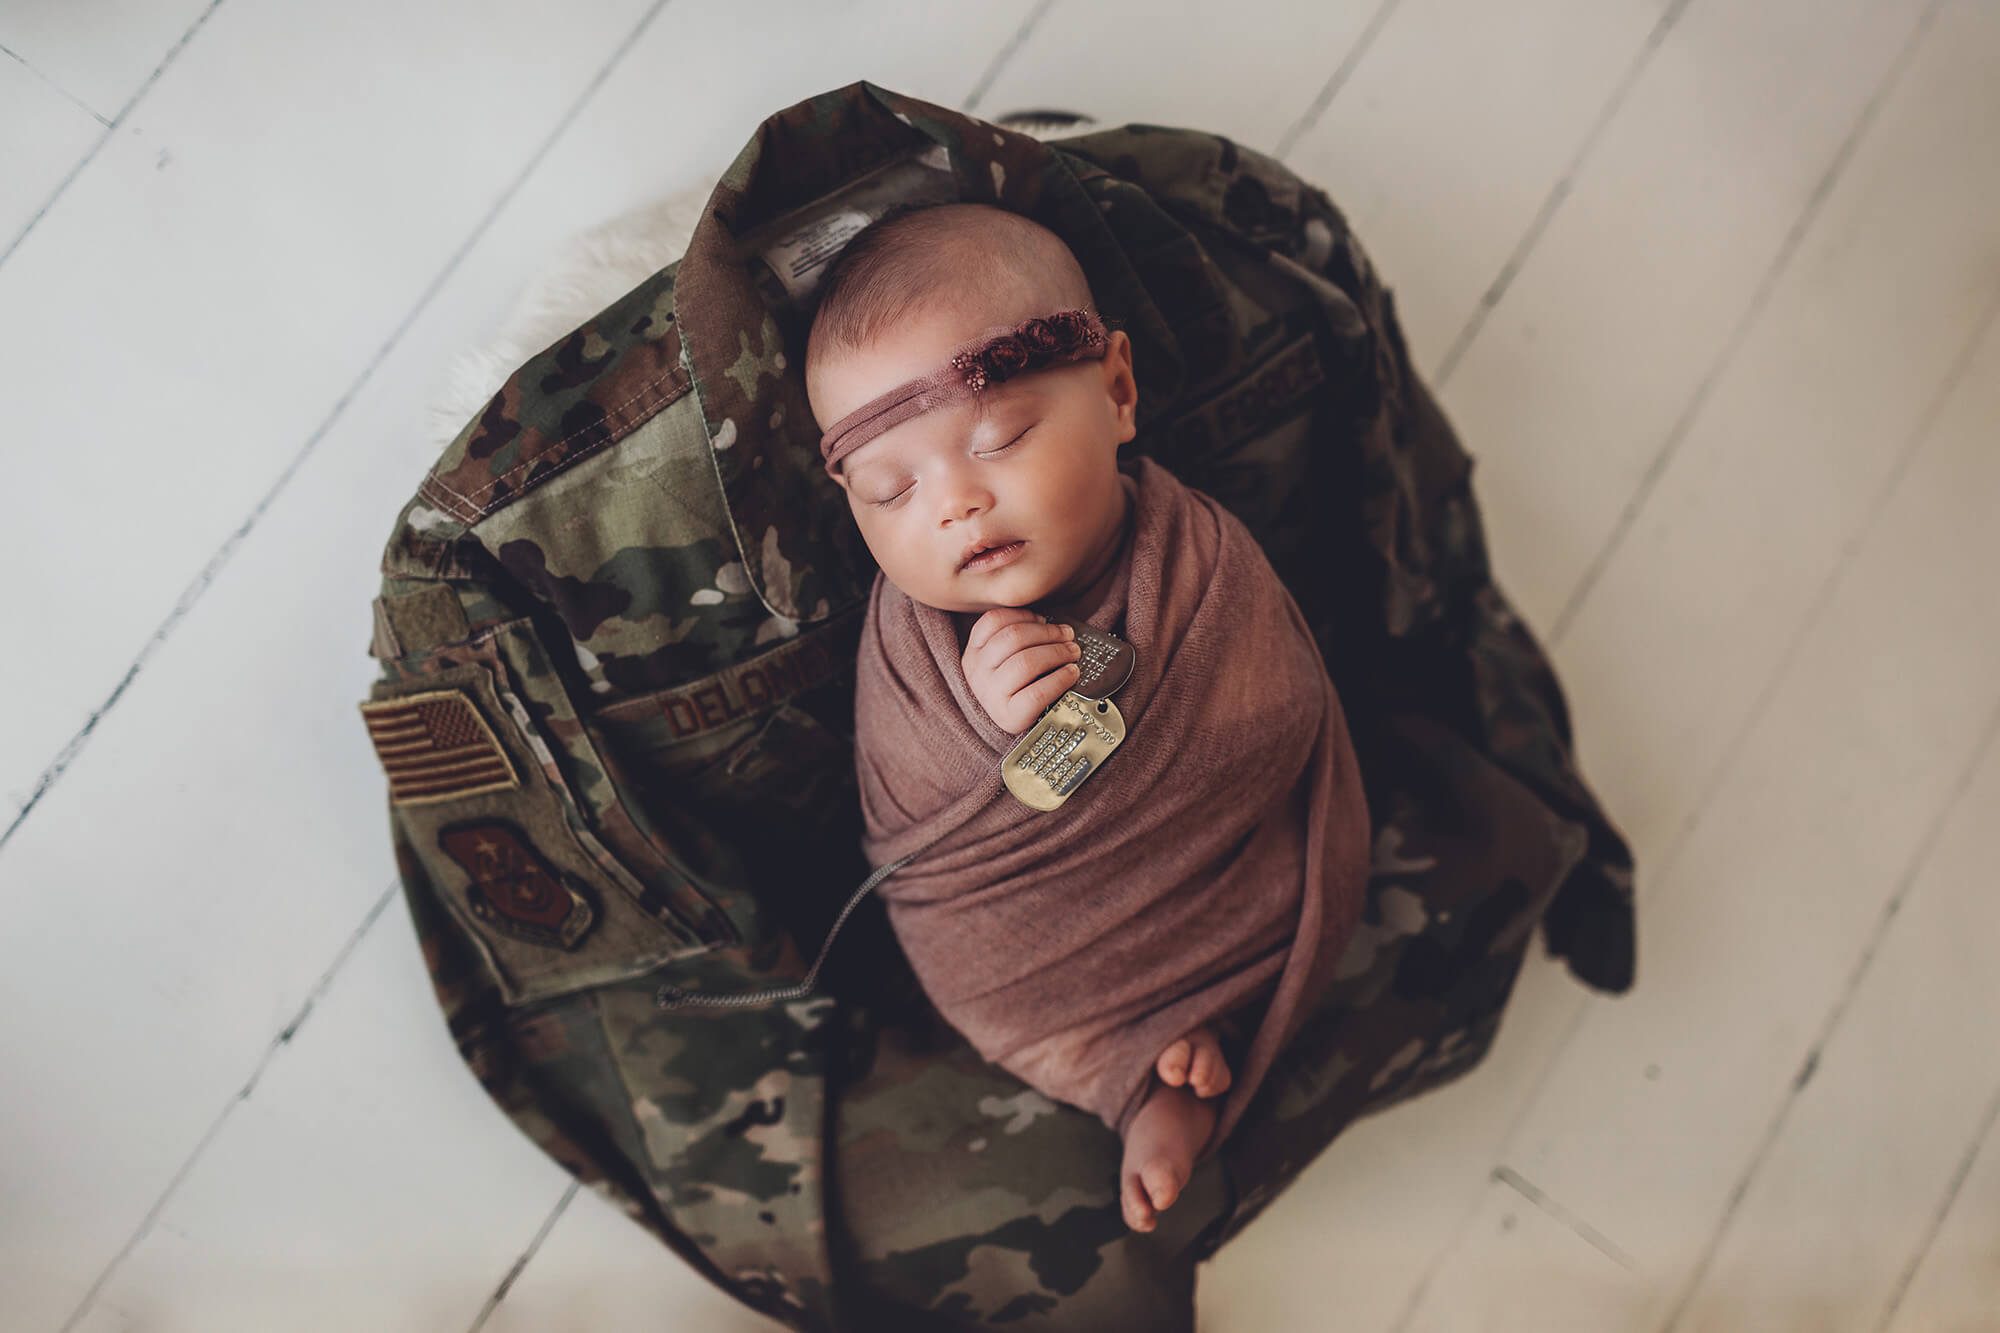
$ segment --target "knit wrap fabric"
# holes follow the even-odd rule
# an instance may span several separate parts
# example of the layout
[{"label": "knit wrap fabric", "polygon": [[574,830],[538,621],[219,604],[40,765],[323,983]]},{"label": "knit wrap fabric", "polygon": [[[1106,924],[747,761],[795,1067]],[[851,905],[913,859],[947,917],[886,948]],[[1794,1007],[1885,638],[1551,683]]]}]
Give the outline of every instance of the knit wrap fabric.
[{"label": "knit wrap fabric", "polygon": [[1226,1141],[1279,1053],[1332,981],[1335,964],[1358,923],[1370,860],[1370,816],[1341,704],[1301,612],[1240,519],[1147,457],[1121,466],[1120,481],[1134,501],[1113,572],[1078,618],[1133,644],[1138,662],[1114,696],[1129,734],[1056,811],[1038,812],[997,790],[1001,759],[1019,738],[994,724],[969,690],[955,614],[915,602],[878,574],[862,631],[855,692],[856,758],[868,861],[878,867],[951,832],[880,884],[890,924],[936,1009],[980,1054],[1046,1095],[1093,1113],[1122,1137],[1148,1092],[1156,1058],[1173,1041],[1210,1020],[1235,1019],[1249,1035],[1199,1162]]}]

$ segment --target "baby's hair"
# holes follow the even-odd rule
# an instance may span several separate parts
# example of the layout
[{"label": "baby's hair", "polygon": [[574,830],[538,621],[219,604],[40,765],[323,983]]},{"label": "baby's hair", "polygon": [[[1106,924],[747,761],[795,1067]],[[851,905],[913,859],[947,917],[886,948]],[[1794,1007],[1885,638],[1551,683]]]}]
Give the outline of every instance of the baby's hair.
[{"label": "baby's hair", "polygon": [[867,347],[884,331],[927,305],[959,309],[1021,310],[1021,319],[1064,308],[1095,307],[1088,281],[1071,250],[1056,233],[1024,215],[987,204],[950,202],[895,206],[848,241],[823,274],[806,350],[807,371],[839,349]]}]

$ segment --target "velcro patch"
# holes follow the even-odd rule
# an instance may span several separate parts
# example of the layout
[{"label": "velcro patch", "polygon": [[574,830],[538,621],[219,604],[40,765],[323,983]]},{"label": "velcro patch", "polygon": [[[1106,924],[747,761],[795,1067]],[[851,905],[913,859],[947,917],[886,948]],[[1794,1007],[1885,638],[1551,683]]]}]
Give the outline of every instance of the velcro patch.
[{"label": "velcro patch", "polygon": [[360,704],[369,735],[389,780],[392,805],[417,805],[449,800],[477,793],[512,789],[521,785],[502,746],[472,701],[458,689],[407,694]]},{"label": "velcro patch", "polygon": [[488,820],[450,825],[438,832],[439,846],[465,871],[469,881],[466,892],[470,910],[489,926],[521,940],[551,948],[573,949],[595,920],[595,909],[570,881],[535,850],[518,827],[504,821]]},{"label": "velcro patch", "polygon": [[443,644],[457,642],[469,634],[470,626],[457,590],[446,584],[434,584],[407,594],[382,596],[375,599],[378,610],[387,622],[399,653],[424,652]]}]

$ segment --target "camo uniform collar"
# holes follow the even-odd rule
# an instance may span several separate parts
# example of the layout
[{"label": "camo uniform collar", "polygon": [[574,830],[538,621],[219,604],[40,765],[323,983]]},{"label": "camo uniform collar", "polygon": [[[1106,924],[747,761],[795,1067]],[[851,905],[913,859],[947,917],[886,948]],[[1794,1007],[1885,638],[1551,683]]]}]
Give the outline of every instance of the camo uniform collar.
[{"label": "camo uniform collar", "polygon": [[1084,182],[1106,174],[1102,168],[1021,134],[861,81],[793,105],[767,118],[723,174],[690,238],[675,279],[675,318],[733,534],[754,592],[773,614],[801,625],[827,620],[866,600],[876,569],[837,485],[824,472],[803,376],[804,312],[769,306],[756,279],[763,247],[784,230],[782,220],[871,173],[942,145],[960,200],[1003,206],[1031,217],[1064,238],[1084,269],[1105,322],[1127,332],[1145,377],[1139,412],[1142,425],[1177,398],[1186,374],[1180,346]]}]

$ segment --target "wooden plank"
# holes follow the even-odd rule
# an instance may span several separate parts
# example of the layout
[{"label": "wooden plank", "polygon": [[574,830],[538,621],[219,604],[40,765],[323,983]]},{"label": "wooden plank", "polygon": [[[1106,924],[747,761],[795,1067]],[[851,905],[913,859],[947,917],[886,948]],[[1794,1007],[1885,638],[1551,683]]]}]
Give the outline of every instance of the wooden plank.
[{"label": "wooden plank", "polygon": [[404,1330],[425,1333],[468,1328],[488,1294],[476,1275],[503,1273],[570,1180],[500,1113],[458,1058],[429,988],[413,929],[399,902],[393,904],[327,991],[294,1041],[278,1055],[162,1216],[75,1327],[103,1333],[132,1329]]},{"label": "wooden plank", "polygon": [[[2000,904],[1991,867],[2000,862],[2000,749],[1989,736],[1978,774],[1951,807],[1950,820],[1923,859],[1917,878],[1881,925],[1881,939],[1804,1087],[1788,1104],[1774,1141],[1757,1157],[1673,1327],[1683,1333],[1737,1333],[1742,1329],[1872,1333],[1882,1327],[1902,1274],[1928,1243],[1937,1207],[1969,1149],[1979,1143],[2000,1081],[2000,974],[1993,966],[1993,941],[2000,938]],[[1986,1316],[2000,1310],[2000,1281],[1986,1290]],[[2000,378],[2000,355],[1986,364]]]},{"label": "wooden plank", "polygon": [[666,1328],[698,1329],[705,1333],[772,1333],[774,1322],[724,1294],[594,1191],[580,1188],[536,1254],[477,1332],[483,1333],[615,1333]]},{"label": "wooden plank", "polygon": [[1218,22],[1215,6],[1203,0],[1095,0],[1091,4],[1059,6],[1035,28],[982,99],[978,114],[996,118],[1018,109],[1061,109],[1088,113],[1103,127],[1135,122],[1210,130],[1268,154],[1306,110],[1326,81],[1358,45],[1383,0],[1347,0],[1303,6],[1283,0],[1251,0],[1230,5],[1228,22]]},{"label": "wooden plank", "polygon": [[[1655,1329],[1673,1306],[1813,1046],[1888,898],[1978,739],[1980,712],[1993,706],[2000,630],[1978,618],[1977,562],[2000,554],[1986,538],[1968,552],[1965,530],[1948,528],[1927,550],[1908,533],[1942,519],[1940,489],[1964,483],[1990,525],[1995,490],[1979,491],[1938,467],[1922,500],[1899,506],[1899,547],[1860,567],[1805,651],[1672,873],[1643,903],[1640,989],[1615,1004],[1596,1002],[1504,1156],[1521,1174],[1639,1258],[1622,1319],[1603,1328]],[[1496,1216],[1512,1200],[1492,1186],[1464,1245],[1447,1255],[1420,1328],[1448,1328],[1497,1297],[1473,1275],[1490,1269]],[[1559,1291],[1532,1309],[1536,1321],[1570,1308]],[[1958,443],[1959,450],[1988,447],[1990,434],[1973,427]],[[1966,571],[1955,581],[1935,577],[1945,567]],[[1819,1328],[1803,1311],[1798,1328]],[[1936,587],[1911,595],[1929,577]]]},{"label": "wooden plank", "polygon": [[[1739,39],[1749,44],[1769,14],[1725,7],[1706,11],[1701,30],[1689,39],[1670,31],[1661,50],[1681,67],[1665,77],[1665,93],[1652,89],[1653,76],[1642,72],[1624,107],[1609,123],[1544,240],[1496,313],[1502,317],[1521,298],[1561,315],[1575,307],[1578,337],[1547,349],[1527,347],[1510,356],[1511,387],[1463,377],[1452,383],[1453,413],[1480,464],[1474,483],[1489,517],[1489,532],[1518,520],[1544,521],[1492,496],[1484,480],[1498,465],[1534,472],[1542,492],[1564,492],[1565,476],[1606,445],[1603,436],[1560,428],[1580,365],[1590,370],[1631,354],[1631,346],[1597,334],[1603,348],[1593,353],[1585,325],[1627,318],[1599,275],[1570,271],[1572,252],[1583,271],[1608,247],[1632,245],[1631,215],[1649,206],[1642,198],[1621,212],[1593,204],[1595,163],[1605,158],[1620,190],[1656,174],[1671,182],[1694,151],[1689,145],[1717,134],[1703,122],[1698,89],[1690,89],[1684,71],[1690,59]],[[1604,736],[1644,730],[1648,719],[1666,716],[1677,729],[1643,732],[1657,750],[1687,743],[1690,728],[1715,752],[1740,730],[1743,716],[1677,711],[1673,691],[1692,687],[1676,676],[1648,677],[1642,655],[1605,653],[1604,660],[1578,661],[1574,653],[1557,653],[1576,719],[1587,774],[1637,846],[1643,894],[1660,874],[1667,843],[1706,795],[1706,788],[1665,791],[1642,784],[1644,774],[1673,756],[1653,753],[1642,762],[1614,749],[1608,758]],[[1413,1136],[1400,1155],[1423,1182],[1424,1198],[1437,1197],[1435,1220],[1426,1223],[1437,1246],[1446,1247],[1466,1222],[1464,1212],[1448,1218],[1443,1182],[1458,1181],[1477,1191],[1544,1072],[1545,1065],[1507,1069],[1506,1077],[1453,1124],[1454,1136],[1435,1140]],[[1818,108],[1817,120],[1790,121],[1792,152],[1829,158],[1844,129],[1833,109],[1818,102],[1823,81],[1851,60],[1851,48],[1880,40],[1879,22],[1870,21],[1818,41],[1798,41],[1789,55],[1758,72],[1760,103],[1797,97]],[[1437,1255],[1387,1254],[1380,1248],[1329,1248],[1314,1258],[1314,1279],[1324,1277],[1365,1307],[1352,1324],[1361,1329],[1400,1326],[1405,1302],[1419,1296]],[[1774,668],[1781,644],[1732,658],[1727,634],[1688,633],[1702,622],[1670,621],[1686,637],[1689,658],[1730,663],[1724,678],[1746,690],[1745,704]],[[1389,1196],[1386,1191],[1330,1190],[1312,1219],[1316,1234],[1367,1235]],[[1865,514],[1867,499],[1879,486],[1887,460],[1872,460],[1852,479],[1847,524],[1798,556],[1804,570],[1825,569]],[[1547,1034],[1532,1044],[1537,1061],[1558,1050],[1586,1000],[1573,983],[1550,994],[1548,1005],[1510,1014],[1509,1021],[1547,1024]],[[1625,586],[1603,600],[1606,638],[1635,631],[1633,608],[1647,606],[1655,591]],[[1678,343],[1703,341],[1698,326],[1676,324],[1663,336],[1676,339],[1673,381],[1685,402],[1698,387],[1700,366]],[[1891,396],[1883,410],[1900,413],[1905,439],[1923,407],[1909,386],[1849,385]],[[1737,242],[1767,257],[1783,225],[1764,223],[1740,231]],[[1669,581],[1684,552],[1653,553],[1639,571],[1651,582]],[[1844,84],[1849,123],[1867,101],[1872,85]],[[1712,469],[1730,467],[1726,457],[1689,474],[1696,485],[1721,486]],[[1572,202],[1586,200],[1585,226],[1558,231]],[[1772,207],[1804,208],[1806,189],[1799,185],[1788,198],[1766,199]],[[1812,588],[1808,582],[1791,614],[1771,619],[1796,627]],[[1509,555],[1497,559],[1502,584],[1513,596],[1516,583]],[[1464,364],[1468,372],[1499,324],[1489,323]],[[1957,306],[1948,303],[1908,314],[1913,324],[1934,313],[1949,317]],[[1653,956],[1652,929],[1641,911],[1641,952]],[[1607,516],[1615,514],[1624,497],[1613,494],[1599,500]],[[1460,218],[1477,214],[1476,201],[1468,197],[1453,210]],[[1343,1149],[1338,1145],[1316,1169],[1336,1170]],[[1798,390],[1783,389],[1773,406],[1797,405]],[[1422,261],[1392,269],[1386,259],[1381,266],[1391,282]],[[1673,525],[1684,541],[1698,538],[1684,517]],[[1556,426],[1522,434],[1531,417]],[[1750,33],[1717,30],[1716,24],[1750,25]],[[1929,179],[1912,186],[1921,197],[1935,188]],[[1655,965],[1641,959],[1641,987]],[[1729,250],[1733,242],[1723,237],[1708,251]],[[1788,166],[1785,179],[1797,181],[1804,173]],[[1762,126],[1744,128],[1745,135],[1770,133]],[[1884,64],[1895,55],[1893,46],[1880,52]],[[1371,71],[1365,65],[1356,78],[1357,88]],[[1475,1317],[1461,1305],[1454,1316]],[[1748,298],[1737,292],[1739,313]]]},{"label": "wooden plank", "polygon": [[1247,1229],[1200,1269],[1199,1302],[1202,1318],[1224,1328],[1299,1330],[1322,1328],[1337,1309],[1337,1328],[1359,1332],[1394,1328],[1425,1268],[1463,1224],[1489,1178],[1493,1146],[1502,1141],[1555,1055],[1575,1010],[1577,982],[1537,944],[1531,949],[1492,1048],[1483,1062],[1468,1075],[1386,1113],[1351,1124]]},{"label": "wooden plank", "polygon": [[206,565],[319,430],[633,25],[649,0],[556,11],[528,0],[413,5],[370,0],[355,4],[222,6],[0,269],[0,389],[10,440],[8,484],[0,489],[0,528],[10,558],[30,571],[11,591],[10,616],[48,649],[0,658],[0,693],[36,703],[0,714],[0,792],[28,793],[116,688]]},{"label": "wooden plank", "polygon": [[[1828,582],[1872,516],[1990,307],[1997,286],[1979,261],[2000,196],[2000,169],[1938,170],[1935,145],[1953,140],[1966,116],[1991,116],[2000,106],[1975,71],[1995,35],[1954,8],[1928,36],[1750,328],[1690,423],[1683,442],[1585,602],[1555,645],[1577,716],[1584,768],[1637,847],[1640,867],[1657,870],[1713,786]],[[1552,506],[1568,505],[1567,462],[1544,485]],[[1527,459],[1509,451],[1504,468],[1525,472]],[[1551,511],[1540,516],[1553,530],[1570,526]]]},{"label": "wooden plank", "polygon": [[[1933,0],[1776,0],[1753,5],[1691,5],[1663,41],[1571,184],[1554,215],[1446,385],[1445,408],[1470,426],[1494,563],[1525,619],[1559,638],[1580,582],[1603,553],[1664,454],[1670,454],[1751,320],[1831,175],[1843,176],[1844,146]],[[1413,309],[1417,337],[1437,339],[1457,331],[1455,324],[1439,324]],[[1934,166],[1924,175],[1924,192],[1955,189]],[[1924,329],[1911,336],[1950,338],[1949,331]]]},{"label": "wooden plank", "polygon": [[103,134],[103,127],[86,107],[79,105],[23,64],[0,53],[0,254],[4,252],[48,201],[61,182]]},{"label": "wooden plank", "polygon": [[[1431,376],[1552,195],[1559,195],[1575,160],[1635,63],[1646,60],[1648,40],[1667,5],[1659,0],[1543,0],[1496,6],[1465,0],[1401,0],[1360,62],[1286,160],[1294,169],[1326,189],[1351,223],[1395,296],[1399,318],[1420,370]],[[1494,444],[1483,426],[1467,446],[1480,455]]]},{"label": "wooden plank", "polygon": [[207,0],[94,0],[85,6],[63,0],[10,0],[0,15],[0,43],[106,120],[114,119],[168,54],[214,5]]},{"label": "wooden plank", "polygon": [[[1389,15],[1315,123],[1287,156],[1289,165],[1327,190],[1349,218],[1397,297],[1399,314],[1420,368],[1435,377],[1436,364],[1561,181],[1653,29],[1663,6],[1539,3],[1497,9],[1447,0],[1405,0]],[[1352,1125],[1262,1218],[1203,1271],[1202,1310],[1263,1328],[1309,1327],[1326,1318],[1327,1291],[1336,1291],[1342,1328],[1387,1329],[1400,1317],[1427,1265],[1463,1222],[1489,1173],[1492,1152],[1519,1114],[1561,1042],[1578,1001],[1574,979],[1537,949],[1525,968],[1492,1053],[1475,1073],[1385,1117]],[[1464,422],[1467,448],[1484,456],[1483,431],[1477,418]]]},{"label": "wooden plank", "polygon": [[1908,1285],[1901,1289],[1894,1313],[1882,1333],[1982,1333],[1991,1326],[1993,1310],[2000,1301],[2000,1093],[1987,1107],[1986,1129],[1981,1141],[1968,1152],[1941,1205],[1941,1215],[1923,1253],[1916,1258]]},{"label": "wooden plank", "polygon": [[[1643,825],[1639,988],[1617,1002],[1595,1002],[1503,1158],[1509,1166],[1638,1257],[1625,1327],[1651,1329],[1672,1304],[1894,887],[1966,764],[1993,696],[2000,649],[1986,573],[1997,553],[1991,518],[2000,505],[1990,454],[1996,368],[1990,336],[1975,367],[1949,345],[1989,325],[1996,292],[1978,238],[2000,190],[2000,170],[1937,172],[1933,145],[1955,141],[1956,126],[2000,112],[1987,71],[1999,32],[1991,10],[1948,8],[1734,367],[1705,420],[1656,500],[1660,542],[1635,540],[1600,590],[1607,618],[1624,613],[1622,650],[1576,669],[1583,718],[1615,719],[1635,737],[1621,763],[1589,758],[1601,786],[1633,789],[1614,809],[1652,810]],[[1782,651],[1786,666],[1767,707],[1713,791],[1666,785],[1714,707],[1713,682],[1729,679],[1747,709],[1754,683]],[[1452,1328],[1493,1295],[1475,1279],[1506,1198],[1494,1186],[1463,1247],[1448,1256],[1416,1327]],[[1893,496],[1821,609],[1815,584],[1852,537],[1797,515],[1843,509],[1859,522],[1872,492],[1895,482]],[[1671,823],[1702,809],[1680,857],[1647,880],[1643,870]],[[1772,612],[1809,626],[1795,647],[1767,629],[1743,631]],[[1898,483],[1896,450],[1917,429],[1924,448]],[[1933,426],[1923,400],[1956,382],[1945,416]],[[1658,622],[1678,626],[1687,647],[1663,653]],[[1706,589],[1728,614],[1691,614]],[[1735,584],[1747,582],[1756,601],[1740,606]],[[1557,1291],[1535,1313],[1564,1309]]]}]

